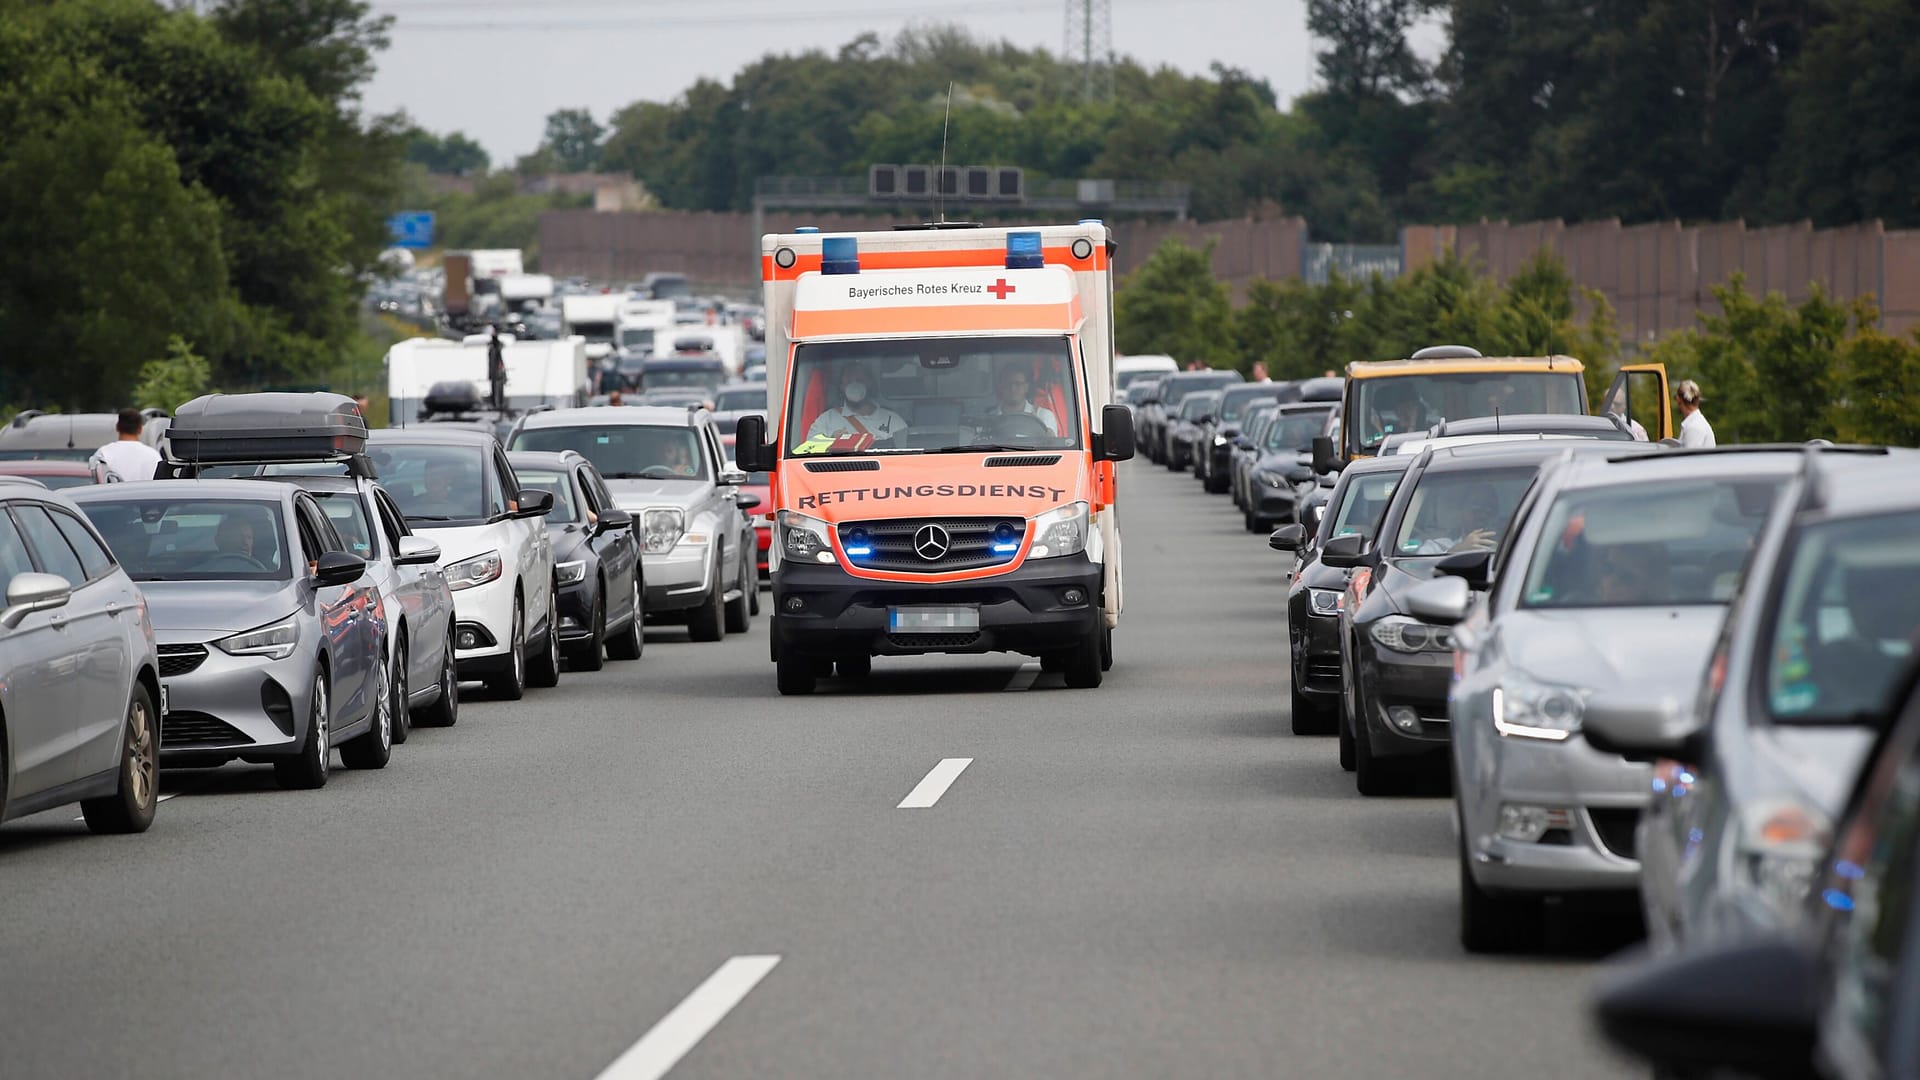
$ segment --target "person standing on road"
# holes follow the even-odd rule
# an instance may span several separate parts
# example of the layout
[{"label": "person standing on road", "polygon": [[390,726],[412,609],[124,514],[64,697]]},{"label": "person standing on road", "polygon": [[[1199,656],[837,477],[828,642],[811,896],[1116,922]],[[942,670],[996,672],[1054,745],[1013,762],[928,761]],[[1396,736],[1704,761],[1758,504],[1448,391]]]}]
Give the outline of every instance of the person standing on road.
[{"label": "person standing on road", "polygon": [[1683,417],[1679,433],[1681,446],[1711,448],[1717,445],[1713,429],[1701,410],[1702,396],[1700,387],[1692,380],[1682,380],[1674,390],[1676,404]]},{"label": "person standing on road", "polygon": [[152,480],[162,460],[157,451],[140,440],[145,418],[138,409],[128,408],[120,411],[116,421],[117,439],[99,448],[88,460],[95,483]]},{"label": "person standing on road", "polygon": [[1267,366],[1263,361],[1255,361],[1251,368],[1250,383],[1267,383],[1271,382]]},{"label": "person standing on road", "polygon": [[490,326],[490,338],[487,349],[488,355],[488,378],[490,383],[492,408],[497,412],[505,409],[505,398],[506,371],[504,363],[504,346],[500,338],[497,323]]}]

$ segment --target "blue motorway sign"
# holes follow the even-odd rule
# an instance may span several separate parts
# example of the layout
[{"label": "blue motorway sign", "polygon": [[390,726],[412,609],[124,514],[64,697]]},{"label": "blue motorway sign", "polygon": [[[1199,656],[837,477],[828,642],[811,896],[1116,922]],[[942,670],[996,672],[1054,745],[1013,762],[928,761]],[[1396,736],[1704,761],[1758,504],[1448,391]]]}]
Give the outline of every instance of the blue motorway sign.
[{"label": "blue motorway sign", "polygon": [[388,226],[393,245],[404,248],[427,248],[433,245],[435,214],[429,211],[410,211],[394,214],[388,220]]}]

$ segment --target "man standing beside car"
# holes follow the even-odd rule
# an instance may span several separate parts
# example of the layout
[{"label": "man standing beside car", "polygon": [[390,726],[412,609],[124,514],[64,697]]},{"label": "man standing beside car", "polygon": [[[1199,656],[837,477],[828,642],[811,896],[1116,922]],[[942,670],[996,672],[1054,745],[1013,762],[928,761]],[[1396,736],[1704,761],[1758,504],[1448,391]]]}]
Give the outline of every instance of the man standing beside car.
[{"label": "man standing beside car", "polygon": [[88,461],[96,483],[154,480],[161,458],[157,451],[140,440],[146,417],[137,409],[130,408],[119,411],[116,423],[116,440],[100,447]]},{"label": "man standing beside car", "polygon": [[1683,416],[1679,436],[1682,447],[1714,448],[1717,444],[1713,430],[1701,410],[1702,398],[1701,389],[1694,380],[1683,380],[1674,390],[1676,404]]}]

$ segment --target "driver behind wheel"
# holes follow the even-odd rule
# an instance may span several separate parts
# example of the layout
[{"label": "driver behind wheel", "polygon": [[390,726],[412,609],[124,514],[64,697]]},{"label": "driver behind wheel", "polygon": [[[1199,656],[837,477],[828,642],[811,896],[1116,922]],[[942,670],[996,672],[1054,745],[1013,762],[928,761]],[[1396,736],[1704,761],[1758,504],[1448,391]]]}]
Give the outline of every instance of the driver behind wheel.
[{"label": "driver behind wheel", "polygon": [[997,397],[995,407],[988,413],[989,419],[1022,414],[1033,416],[1045,427],[1047,436],[1058,438],[1060,434],[1060,426],[1057,418],[1051,410],[1030,400],[1031,378],[1022,366],[1016,364],[1002,367],[996,375]]},{"label": "driver behind wheel", "polygon": [[900,415],[878,404],[871,396],[876,381],[871,370],[864,365],[853,365],[843,374],[841,389],[843,404],[823,411],[810,427],[808,433],[810,438],[870,435],[875,441],[884,442],[890,440],[909,426]]},{"label": "driver behind wheel", "polygon": [[217,528],[215,538],[216,546],[220,553],[252,559],[255,537],[253,526],[251,522],[242,517],[231,516],[222,520]]}]

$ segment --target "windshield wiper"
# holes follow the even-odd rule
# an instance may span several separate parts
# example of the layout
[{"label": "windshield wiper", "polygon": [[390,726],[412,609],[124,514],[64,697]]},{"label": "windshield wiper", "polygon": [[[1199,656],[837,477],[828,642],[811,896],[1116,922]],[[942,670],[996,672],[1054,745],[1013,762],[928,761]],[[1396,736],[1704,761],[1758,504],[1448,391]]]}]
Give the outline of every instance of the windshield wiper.
[{"label": "windshield wiper", "polygon": [[454,516],[416,515],[415,514],[405,515],[409,521],[446,521],[459,520]]},{"label": "windshield wiper", "polygon": [[633,479],[648,478],[642,472],[620,471],[613,472],[602,472],[603,479]]},{"label": "windshield wiper", "polygon": [[923,452],[940,453],[989,452],[1014,452],[1039,451],[1046,448],[1041,448],[993,443],[976,443],[972,444],[947,446]]}]

